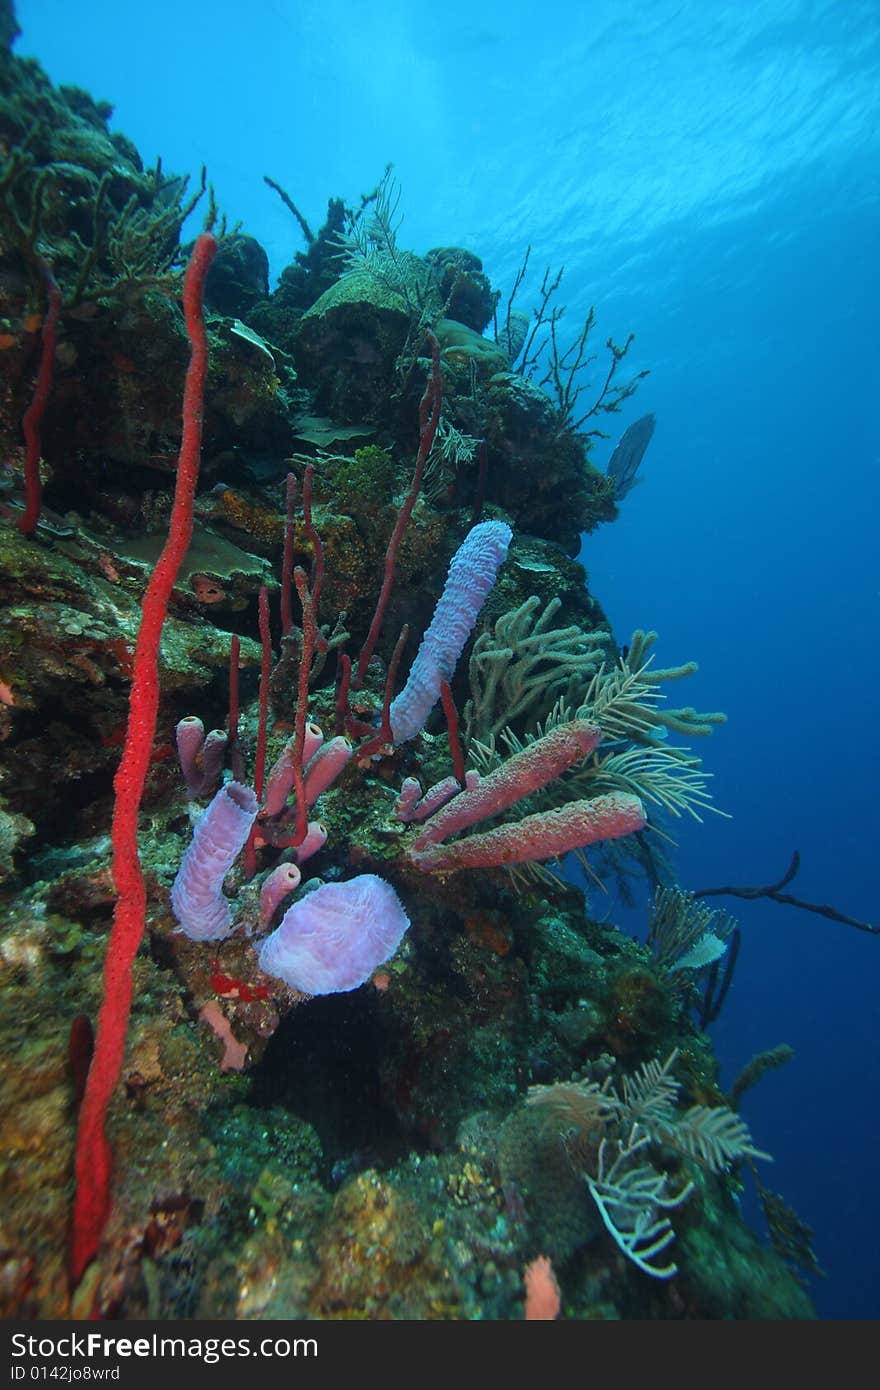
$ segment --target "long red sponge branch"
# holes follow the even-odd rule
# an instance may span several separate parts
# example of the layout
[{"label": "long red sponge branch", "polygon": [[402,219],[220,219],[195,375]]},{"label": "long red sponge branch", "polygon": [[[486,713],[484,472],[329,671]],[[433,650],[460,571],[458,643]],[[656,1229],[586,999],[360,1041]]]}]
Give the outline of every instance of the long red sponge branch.
[{"label": "long red sponge branch", "polygon": [[439,342],[430,330],[425,330],[432,356],[432,369],[419,407],[420,440],[415,469],[408,493],[401,508],[386,552],[383,580],[370,628],[362,648],[352,683],[356,690],[362,686],[377,642],[390,597],[398,548],[419,494],[426,464],[438,428],[442,401]]},{"label": "long red sponge branch", "polygon": [[105,1131],[106,1110],[121,1071],[132,996],[132,965],[145,929],[146,892],[138,851],[138,818],[156,726],[159,696],[159,651],[161,634],[171,593],[193,532],[192,510],[200,462],[204,390],[208,365],[208,350],[202,310],[204,283],[217,248],[216,238],[205,232],[195,243],[184,281],[183,306],[192,351],[184,391],[181,446],[168,537],[143,597],[141,622],[136,645],[127,730],[121,761],[114,781],[115,799],[112,827],[113,874],[117,897],[104,968],[104,989],[93,1056],[80,1113],[75,1160],[76,1187],[70,1257],[71,1276],[75,1285],[95,1255],[111,1208],[112,1155]]},{"label": "long red sponge branch", "polygon": [[49,264],[38,254],[36,261],[47,290],[47,311],[42,327],[42,348],[37,380],[32,400],[23,418],[22,425],[26,443],[25,462],[26,507],[18,522],[18,529],[29,536],[36,530],[42,506],[42,490],[39,470],[41,437],[40,426],[51,389],[58,322],[61,305],[61,294]]}]

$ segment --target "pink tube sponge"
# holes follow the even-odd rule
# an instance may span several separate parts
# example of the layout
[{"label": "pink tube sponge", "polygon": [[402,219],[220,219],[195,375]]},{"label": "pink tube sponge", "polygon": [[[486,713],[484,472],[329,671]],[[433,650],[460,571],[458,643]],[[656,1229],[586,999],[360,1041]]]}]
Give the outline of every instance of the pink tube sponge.
[{"label": "pink tube sponge", "polygon": [[351,991],[365,982],[379,966],[394,954],[411,922],[393,888],[376,875],[362,875],[343,883],[325,884],[289,908],[277,930],[265,939],[259,954],[259,966],[266,974],[280,978],[288,985],[312,996]]},{"label": "pink tube sponge", "polygon": [[426,844],[440,841],[461,830],[501,812],[559,777],[561,773],[590,754],[601,742],[602,730],[584,719],[576,719],[560,725],[514,754],[485,778],[469,781],[466,789],[438,809],[415,842],[415,848],[420,851]]},{"label": "pink tube sponge", "polygon": [[[296,738],[291,736],[269,774],[264,804],[262,809],[261,820],[270,819],[280,814],[286,807],[288,797],[294,785],[296,760]],[[310,721],[305,727],[302,755],[303,766],[307,765],[319,750],[323,742],[324,736],[320,726]]]},{"label": "pink tube sponge", "polygon": [[276,909],[283,899],[298,888],[301,881],[301,872],[296,864],[282,863],[277,866],[263,882],[260,894],[260,919],[264,927],[269,925]]},{"label": "pink tube sponge", "polygon": [[345,736],[336,736],[318,748],[306,767],[304,775],[305,779],[304,787],[306,803],[310,808],[320,795],[335,781],[352,757],[353,746]]},{"label": "pink tube sponge", "polygon": [[609,793],[590,800],[575,801],[546,813],[537,813],[487,832],[448,844],[427,844],[411,851],[412,861],[423,871],[450,871],[464,868],[491,867],[552,858],[599,841],[618,838],[642,829],[645,824],[644,808],[638,797],[627,793]]},{"label": "pink tube sponge", "polygon": [[293,847],[296,863],[301,864],[318,852],[326,843],[328,836],[326,828],[319,822],[308,821],[306,837],[299,845]]}]

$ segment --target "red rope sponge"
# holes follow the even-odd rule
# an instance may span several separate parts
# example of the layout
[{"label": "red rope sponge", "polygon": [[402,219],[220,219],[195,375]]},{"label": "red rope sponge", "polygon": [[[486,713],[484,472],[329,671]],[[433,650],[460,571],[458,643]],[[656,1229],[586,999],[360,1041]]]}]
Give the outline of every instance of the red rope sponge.
[{"label": "red rope sponge", "polygon": [[41,445],[40,425],[51,389],[53,373],[58,321],[61,307],[61,294],[49,264],[37,254],[36,261],[47,290],[47,310],[42,327],[42,343],[40,363],[33,398],[21,422],[26,443],[25,463],[26,507],[18,522],[18,528],[23,534],[30,535],[36,530],[42,506],[42,488],[39,469]]},{"label": "red rope sponge", "polygon": [[80,1112],[75,1159],[76,1184],[69,1270],[76,1285],[96,1254],[111,1207],[112,1156],[105,1130],[106,1111],[121,1070],[132,997],[132,965],[145,929],[146,893],[137,844],[138,818],[156,726],[159,696],[159,651],[161,634],[171,593],[193,532],[192,510],[200,462],[204,392],[208,363],[208,349],[202,309],[205,280],[218,246],[214,237],[206,232],[197,239],[186,271],[182,302],[192,351],[184,391],[181,446],[168,537],[145,592],[135,653],[127,729],[121,761],[114,780],[115,800],[112,825],[112,869],[117,898],[104,969],[104,995],[98,1018],[95,1048]]}]

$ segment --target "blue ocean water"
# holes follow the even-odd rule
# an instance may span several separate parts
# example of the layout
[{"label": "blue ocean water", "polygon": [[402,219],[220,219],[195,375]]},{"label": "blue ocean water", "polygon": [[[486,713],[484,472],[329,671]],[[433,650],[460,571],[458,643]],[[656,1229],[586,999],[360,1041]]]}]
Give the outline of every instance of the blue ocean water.
[{"label": "blue ocean water", "polygon": [[[141,8],[100,0],[18,0],[21,52],[35,55],[55,82],[75,83],[116,105],[115,126],[168,169],[196,172],[205,161],[224,210],[267,247],[276,274],[301,246],[297,226],[261,176],[283,183],[314,227],[334,194],[355,202],[392,160],[403,191],[401,242],[417,251],[454,243],[477,251],[496,286],[510,287],[528,243],[534,248],[521,304],[533,302],[545,266],[566,267],[562,294],[573,334],[594,303],[600,340],[637,335],[628,363],[651,371],[617,428],[650,409],[659,420],[638,487],[623,501],[620,520],[587,540],[581,558],[622,642],[635,626],[657,628],[661,665],[697,657],[701,670],[685,694],[699,709],[726,709],[730,721],[702,748],[718,805],[732,816],[681,826],[679,864],[684,885],[761,884],[781,878],[796,847],[803,863],[791,892],[877,922],[877,785],[878,423],[880,9],[875,0],[651,0],[448,3],[428,10],[397,3],[267,0],[185,8],[165,0]],[[876,1175],[880,940],[824,918],[768,902],[728,902],[745,935],[733,991],[713,1032],[727,1082],[752,1053],[786,1040],[797,1056],[748,1095],[744,1110],[756,1139],[776,1160],[766,1179],[811,1223],[826,1278],[812,1289],[823,1317],[876,1317],[880,1190]],[[614,439],[593,456],[604,465]]]}]

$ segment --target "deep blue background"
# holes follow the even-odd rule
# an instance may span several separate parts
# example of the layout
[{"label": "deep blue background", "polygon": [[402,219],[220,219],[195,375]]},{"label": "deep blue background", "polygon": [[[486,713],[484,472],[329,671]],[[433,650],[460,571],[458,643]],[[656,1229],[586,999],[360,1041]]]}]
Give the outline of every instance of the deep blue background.
[{"label": "deep blue background", "polygon": [[[168,169],[196,172],[204,159],[225,210],[268,247],[276,273],[302,245],[294,221],[261,181],[264,172],[283,182],[315,227],[333,193],[354,201],[393,159],[403,190],[403,245],[465,244],[481,255],[496,285],[509,287],[527,242],[534,246],[523,306],[532,302],[544,265],[566,265],[564,292],[572,334],[592,302],[599,316],[598,341],[637,332],[632,366],[652,369],[616,430],[649,408],[659,416],[642,483],[623,503],[621,519],[585,543],[590,582],[624,641],[635,625],[658,629],[661,665],[696,657],[702,668],[682,697],[704,709],[725,708],[731,721],[702,747],[719,805],[734,817],[681,828],[682,883],[766,882],[781,876],[796,846],[804,861],[793,891],[877,921],[877,720],[878,320],[880,9],[874,0],[603,0],[599,3],[363,3],[223,0],[186,9],[168,0],[137,8],[109,0],[19,0],[20,52],[36,55],[55,81],[76,83],[117,105],[115,124]],[[880,1237],[877,1097],[879,940],[794,910],[757,902],[738,911],[746,936],[735,985],[715,1033],[727,1081],[752,1053],[785,1039],[798,1055],[748,1096],[745,1110],[758,1143],[777,1157],[766,1177],[815,1227],[817,1252],[830,1278],[814,1290],[823,1316],[877,1317],[876,1251]],[[596,448],[603,465],[614,441]]]}]

